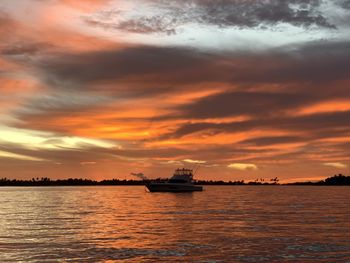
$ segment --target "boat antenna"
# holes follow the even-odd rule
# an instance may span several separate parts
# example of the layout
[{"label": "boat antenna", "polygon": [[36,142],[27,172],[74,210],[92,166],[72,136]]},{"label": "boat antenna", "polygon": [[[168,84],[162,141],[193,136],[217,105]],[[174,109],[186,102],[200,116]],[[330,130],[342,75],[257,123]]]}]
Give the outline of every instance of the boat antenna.
[{"label": "boat antenna", "polygon": [[200,164],[199,162],[195,168],[193,175],[195,175],[200,166]]}]

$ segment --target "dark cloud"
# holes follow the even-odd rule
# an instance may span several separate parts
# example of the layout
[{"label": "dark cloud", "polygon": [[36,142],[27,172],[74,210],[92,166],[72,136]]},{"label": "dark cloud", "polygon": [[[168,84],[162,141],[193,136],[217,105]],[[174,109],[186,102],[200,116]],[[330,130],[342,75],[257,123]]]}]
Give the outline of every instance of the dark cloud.
[{"label": "dark cloud", "polygon": [[193,155],[194,151],[192,150],[176,148],[168,147],[169,148],[157,149],[139,149],[141,148],[135,149],[115,149],[114,154],[121,157],[138,158],[159,158],[161,155],[161,158],[168,159],[184,158],[188,158],[188,157]]},{"label": "dark cloud", "polygon": [[341,2],[340,0],[340,4],[343,8],[347,9],[350,9],[350,0],[342,0]]},{"label": "dark cloud", "polygon": [[350,111],[345,112],[322,113],[311,115],[295,117],[283,116],[275,116],[271,118],[259,118],[246,121],[227,123],[202,123],[186,124],[182,126],[173,133],[167,136],[172,137],[181,137],[198,132],[206,131],[210,130],[214,133],[221,133],[225,132],[229,133],[257,130],[266,130],[273,129],[282,130],[290,132],[304,132],[310,135],[314,138],[328,138],[334,133],[338,136],[342,134],[348,134],[350,126],[348,119],[350,119]]},{"label": "dark cloud", "polygon": [[176,30],[174,27],[176,20],[175,18],[170,21],[165,21],[163,16],[154,16],[152,17],[144,17],[137,19],[131,19],[119,22],[119,23],[108,22],[104,22],[94,18],[86,18],[85,21],[88,24],[95,27],[99,27],[103,28],[107,30],[122,30],[134,33],[148,34],[149,33],[164,33],[168,35],[176,34]]},{"label": "dark cloud", "polygon": [[93,82],[113,80],[119,80],[127,78],[137,77],[142,78],[143,76],[168,73],[176,70],[189,69],[199,65],[208,59],[201,54],[189,49],[148,47],[134,47],[121,50],[115,50],[77,54],[66,54],[47,61],[43,61],[40,66],[51,76],[59,80],[68,80],[77,83]]},{"label": "dark cloud", "polygon": [[333,131],[337,131],[341,130],[346,133],[349,130],[350,126],[349,122],[347,121],[350,117],[350,111],[344,111],[346,112],[341,112],[321,113],[299,117],[285,118],[282,120],[277,119],[275,120],[271,120],[270,122],[272,126],[270,127],[274,127],[283,129],[293,131],[303,130],[309,133],[314,133],[316,137],[320,132],[327,132],[329,136]]},{"label": "dark cloud", "polygon": [[270,0],[266,1],[262,0],[249,1],[239,0],[216,0],[212,1],[206,0],[202,1],[196,0],[197,1],[192,1],[202,14],[200,17],[204,23],[207,23],[222,26],[255,27],[262,25],[273,25],[277,23],[288,23],[297,26],[308,26],[315,25],[325,27],[332,27],[317,9],[320,5],[321,1],[317,0],[298,0],[286,1]]},{"label": "dark cloud", "polygon": [[51,94],[49,93],[31,98],[22,103],[22,108],[13,113],[21,115],[25,115],[28,117],[32,115],[42,114],[47,115],[50,117],[55,117],[71,115],[75,113],[85,113],[90,111],[93,112],[99,109],[100,105],[108,103],[111,99],[107,97],[99,96],[98,94],[78,92],[72,93],[60,93],[56,92]]},{"label": "dark cloud", "polygon": [[17,42],[19,43],[14,43],[10,45],[4,46],[0,48],[0,54],[8,56],[31,55],[35,55],[51,47],[52,45],[45,43],[37,42],[39,43],[31,43]]},{"label": "dark cloud", "polygon": [[316,42],[289,50],[287,48],[267,51],[262,53],[230,52],[208,53],[185,48],[153,47],[147,46],[133,47],[120,50],[114,50],[76,54],[62,54],[42,61],[39,65],[50,80],[65,82],[70,81],[77,84],[82,83],[89,83],[118,80],[124,80],[133,83],[141,82],[145,84],[150,83],[174,84],[201,82],[255,83],[316,82],[331,81],[337,79],[348,78],[350,54],[350,47],[348,42],[335,43],[329,42]]},{"label": "dark cloud", "polygon": [[281,114],[286,110],[296,108],[307,103],[313,102],[315,99],[308,94],[292,93],[260,92],[256,92],[237,92],[225,93],[209,96],[194,103],[183,106],[180,110],[184,116],[199,118],[225,117],[232,116],[248,115],[259,116],[266,118],[272,115]]},{"label": "dark cloud", "polygon": [[[325,14],[319,10],[322,0],[294,0],[290,1],[268,0],[256,0],[252,1],[240,0],[195,0],[187,1],[179,0],[170,2],[161,0],[145,1],[149,6],[153,7],[156,14],[145,16],[140,15],[132,18],[125,18],[120,21],[123,14],[120,10],[112,11],[104,11],[93,17],[86,18],[86,22],[91,25],[102,27],[106,29],[117,29],[137,33],[158,33],[175,34],[179,27],[192,23],[196,23],[221,27],[232,27],[245,28],[268,27],[273,26],[279,23],[286,23],[300,27],[309,27],[314,26],[330,28],[336,28],[328,20]],[[119,17],[118,22],[113,21],[112,17]]]},{"label": "dark cloud", "polygon": [[305,138],[294,136],[272,136],[268,137],[262,137],[245,140],[239,143],[250,145],[259,146],[267,146],[277,144],[289,143],[293,143],[305,141]]}]

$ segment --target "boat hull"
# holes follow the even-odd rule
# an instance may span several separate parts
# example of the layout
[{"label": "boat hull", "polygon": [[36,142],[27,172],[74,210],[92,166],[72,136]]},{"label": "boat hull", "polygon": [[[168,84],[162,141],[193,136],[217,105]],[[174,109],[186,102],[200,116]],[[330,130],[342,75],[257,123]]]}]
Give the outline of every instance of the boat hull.
[{"label": "boat hull", "polygon": [[192,185],[179,184],[159,183],[151,183],[146,185],[147,189],[151,192],[187,192],[202,191],[204,187],[200,186]]}]

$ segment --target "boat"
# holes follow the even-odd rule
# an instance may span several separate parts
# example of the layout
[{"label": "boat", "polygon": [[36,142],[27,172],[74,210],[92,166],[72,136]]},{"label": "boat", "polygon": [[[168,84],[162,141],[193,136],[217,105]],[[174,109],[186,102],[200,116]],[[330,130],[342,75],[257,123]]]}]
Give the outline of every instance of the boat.
[{"label": "boat", "polygon": [[176,169],[173,175],[170,179],[166,180],[160,180],[152,181],[145,185],[150,192],[187,192],[202,191],[204,187],[200,186],[194,185],[193,176],[193,170],[191,169],[187,169],[184,168],[180,169]]}]

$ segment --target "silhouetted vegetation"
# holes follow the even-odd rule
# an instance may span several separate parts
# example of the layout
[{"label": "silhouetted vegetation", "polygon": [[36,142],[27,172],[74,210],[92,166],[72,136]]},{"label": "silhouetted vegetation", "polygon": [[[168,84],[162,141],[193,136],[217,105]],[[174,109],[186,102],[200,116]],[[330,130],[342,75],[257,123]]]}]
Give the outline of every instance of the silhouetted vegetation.
[{"label": "silhouetted vegetation", "polygon": [[321,181],[315,182],[299,182],[288,184],[291,185],[324,185],[328,186],[337,185],[350,185],[350,176],[346,176],[342,174],[338,174]]},{"label": "silhouetted vegetation", "polygon": [[144,181],[136,180],[123,180],[115,179],[98,181],[87,179],[81,179],[74,178],[64,179],[52,180],[46,177],[44,178],[33,178],[30,180],[24,180],[10,179],[4,178],[0,179],[0,186],[81,186],[104,185],[144,185],[145,183]]},{"label": "silhouetted vegetation", "polygon": [[325,185],[350,185],[350,176],[345,176],[341,174],[331,177],[326,179],[324,182]]},{"label": "silhouetted vegetation", "polygon": [[[98,181],[87,179],[77,179],[75,178],[52,180],[46,177],[44,178],[33,178],[29,180],[24,180],[12,179],[4,178],[0,179],[0,186],[82,186],[105,185],[144,185],[150,182],[150,180],[123,180],[115,179]],[[244,185],[248,184],[261,185],[263,184],[259,182],[255,182],[245,183],[243,180],[239,181],[227,181],[229,182],[222,181],[218,181],[208,180],[210,181],[202,180],[198,180],[194,182],[197,185]],[[166,179],[158,178],[151,181],[163,181]]]},{"label": "silhouetted vegetation", "polygon": [[[87,179],[79,179],[75,178],[52,180],[46,177],[41,178],[33,178],[29,180],[23,180],[3,178],[0,179],[0,186],[85,186],[108,185],[144,185],[150,182],[150,180],[123,180],[115,179],[98,181]],[[279,185],[279,180],[277,177],[267,180],[261,178],[254,181],[244,182],[244,180],[236,181],[228,181],[199,180],[195,181],[195,185]],[[289,185],[350,185],[350,176],[339,174],[321,181],[317,182],[301,182],[286,184]],[[165,179],[159,178],[151,181],[160,181]]]}]

